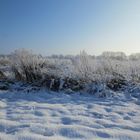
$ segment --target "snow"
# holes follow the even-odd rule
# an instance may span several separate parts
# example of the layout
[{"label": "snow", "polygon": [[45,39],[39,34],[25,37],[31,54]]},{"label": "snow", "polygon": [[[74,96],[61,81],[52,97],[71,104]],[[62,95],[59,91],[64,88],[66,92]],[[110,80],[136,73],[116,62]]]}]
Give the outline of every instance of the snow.
[{"label": "snow", "polygon": [[71,140],[100,140],[104,139],[111,140],[140,140],[140,104],[138,104],[138,100],[135,98],[126,96],[121,93],[117,93],[119,97],[107,98],[98,98],[92,95],[76,93],[77,94],[71,94],[57,93],[43,90],[41,91],[28,93],[20,91],[0,91],[0,140]]}]

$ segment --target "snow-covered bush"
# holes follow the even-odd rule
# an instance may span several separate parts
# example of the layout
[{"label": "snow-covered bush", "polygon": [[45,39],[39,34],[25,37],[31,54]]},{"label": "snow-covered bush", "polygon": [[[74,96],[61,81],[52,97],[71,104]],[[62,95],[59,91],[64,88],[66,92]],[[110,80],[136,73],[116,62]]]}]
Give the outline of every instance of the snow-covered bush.
[{"label": "snow-covered bush", "polygon": [[0,55],[0,64],[1,66],[5,66],[10,64],[10,60],[8,56]]},{"label": "snow-covered bush", "polygon": [[[95,57],[89,55],[84,51],[81,52],[80,55],[74,56],[57,56],[43,57],[40,55],[36,55],[28,51],[23,49],[24,50],[18,50],[13,53],[11,57],[11,61],[12,69],[14,73],[15,79],[19,81],[24,81],[30,83],[37,83],[38,86],[44,86],[48,88],[49,89],[57,91],[60,90],[69,90],[78,91],[82,90],[88,85],[97,83],[101,84],[106,85],[106,87],[111,89],[114,90],[118,90],[120,89],[127,84],[128,81],[135,82],[140,82],[140,60],[133,60],[129,58],[123,53],[120,52],[118,53],[107,52],[102,54],[101,56]],[[89,92],[94,92],[93,88],[90,88]]]},{"label": "snow-covered bush", "polygon": [[85,51],[82,51],[78,57],[75,57],[72,61],[74,67],[74,71],[75,75],[79,78],[81,78],[88,82],[96,80],[95,79],[94,75],[95,67],[95,62],[93,58],[88,55]]},{"label": "snow-covered bush", "polygon": [[44,75],[43,76],[44,67],[46,63],[46,60],[42,57],[38,55],[35,55],[30,52],[23,49],[22,50],[18,50],[13,53],[12,58],[12,69],[14,73],[15,77],[15,79],[24,81],[29,82],[34,82],[42,79]]},{"label": "snow-covered bush", "polygon": [[113,59],[108,57],[104,58],[102,57],[98,58],[94,58],[90,56],[85,52],[83,52],[85,51],[81,52],[79,57],[74,59],[73,62],[74,67],[75,65],[75,72],[78,76],[79,77],[83,79],[88,82],[95,82],[100,81],[105,82],[112,79],[117,78],[126,78],[123,75],[125,69],[124,68],[123,63],[119,60],[116,59],[116,60]]},{"label": "snow-covered bush", "polygon": [[3,79],[7,78],[6,77],[4,73],[0,70],[0,80]]}]

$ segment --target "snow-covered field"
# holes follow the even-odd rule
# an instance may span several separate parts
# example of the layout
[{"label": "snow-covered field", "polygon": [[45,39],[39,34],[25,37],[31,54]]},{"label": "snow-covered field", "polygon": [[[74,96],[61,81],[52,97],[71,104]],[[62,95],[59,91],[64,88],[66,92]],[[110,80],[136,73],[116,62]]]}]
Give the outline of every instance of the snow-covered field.
[{"label": "snow-covered field", "polygon": [[0,91],[0,140],[70,140],[100,140],[105,139],[110,140],[140,140],[140,105],[138,99],[127,96],[121,93],[117,96],[112,98],[97,98],[92,95],[85,94],[83,95],[75,94],[53,93],[55,92],[40,91],[36,93],[28,93],[4,91]]}]

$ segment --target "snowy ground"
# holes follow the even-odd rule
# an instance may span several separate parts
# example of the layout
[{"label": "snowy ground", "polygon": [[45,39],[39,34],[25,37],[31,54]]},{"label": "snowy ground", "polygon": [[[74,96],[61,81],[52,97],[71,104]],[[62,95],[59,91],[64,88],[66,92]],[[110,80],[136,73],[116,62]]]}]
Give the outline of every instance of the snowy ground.
[{"label": "snowy ground", "polygon": [[92,95],[83,95],[73,94],[69,95],[61,93],[49,93],[45,92],[31,93],[24,93],[16,92],[0,91],[0,140],[70,140],[100,140],[104,139],[111,140],[109,139],[118,140],[140,140],[140,104],[135,100],[131,98],[122,97],[121,99],[117,98],[106,99],[104,98],[96,98]]}]

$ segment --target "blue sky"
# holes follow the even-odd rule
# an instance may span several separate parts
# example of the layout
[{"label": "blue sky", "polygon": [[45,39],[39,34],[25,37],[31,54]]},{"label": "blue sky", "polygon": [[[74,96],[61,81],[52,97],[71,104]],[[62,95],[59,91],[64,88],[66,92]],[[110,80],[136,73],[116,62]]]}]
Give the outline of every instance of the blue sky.
[{"label": "blue sky", "polygon": [[122,51],[128,54],[138,52],[140,52],[140,0],[0,0],[0,53],[9,53],[19,48],[26,48],[32,50],[36,53],[40,53],[44,55],[57,54],[78,54],[82,50],[84,50],[90,54],[99,54],[105,51]]}]

